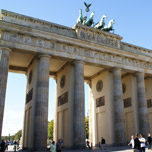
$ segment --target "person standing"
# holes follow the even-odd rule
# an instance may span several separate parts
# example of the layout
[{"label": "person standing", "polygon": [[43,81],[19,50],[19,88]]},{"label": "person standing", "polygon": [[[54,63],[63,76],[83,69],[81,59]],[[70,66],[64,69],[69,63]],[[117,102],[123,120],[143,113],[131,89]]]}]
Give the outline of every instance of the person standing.
[{"label": "person standing", "polygon": [[145,152],[145,150],[146,144],[145,146],[146,141],[144,137],[143,138],[141,133],[139,136],[139,140],[141,144],[140,143],[141,149],[140,147],[140,152]]},{"label": "person standing", "polygon": [[104,138],[102,136],[101,141],[101,150],[105,150],[105,146],[106,142]]},{"label": "person standing", "polygon": [[140,135],[136,134],[134,140],[134,152],[139,152],[140,148],[140,142],[138,138],[138,136]]},{"label": "person standing", "polygon": [[56,152],[61,152],[61,143],[60,138],[56,144]]},{"label": "person standing", "polygon": [[5,144],[4,140],[2,138],[2,141],[0,145],[1,149],[0,148],[1,152],[5,152],[6,145]]},{"label": "person standing", "polygon": [[152,140],[151,135],[152,134],[148,133],[147,141],[148,145],[148,149],[151,149],[151,144]]},{"label": "person standing", "polygon": [[8,150],[8,144],[9,146],[8,141],[9,140],[6,140],[6,144],[5,147],[6,145],[6,150]]},{"label": "person standing", "polygon": [[56,148],[55,141],[52,141],[52,144],[50,146],[50,151],[52,152],[56,152]]},{"label": "person standing", "polygon": [[128,145],[128,146],[132,145],[132,149],[134,149],[134,136],[132,134],[131,139]]},{"label": "person standing", "polygon": [[89,139],[87,139],[86,143],[86,147],[87,149],[91,149]]}]

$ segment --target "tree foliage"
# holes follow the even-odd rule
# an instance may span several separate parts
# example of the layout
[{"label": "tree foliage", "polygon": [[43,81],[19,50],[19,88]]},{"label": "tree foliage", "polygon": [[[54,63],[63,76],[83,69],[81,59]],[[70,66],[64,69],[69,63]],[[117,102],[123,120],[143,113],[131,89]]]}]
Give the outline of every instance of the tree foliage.
[{"label": "tree foliage", "polygon": [[14,140],[20,140],[20,139],[22,136],[22,130],[19,130],[15,135]]},{"label": "tree foliage", "polygon": [[20,139],[22,136],[22,130],[19,130],[15,135],[9,136],[11,135],[7,136],[2,136],[2,139],[6,140],[4,141],[8,140],[9,141],[20,140]]},{"label": "tree foliage", "polygon": [[54,120],[50,120],[52,121],[48,122],[48,138],[49,140],[53,140],[53,136],[54,124]]},{"label": "tree foliage", "polygon": [[[15,135],[9,136],[2,136],[2,139],[11,141],[20,139],[20,138],[22,135],[22,130],[19,130]],[[53,136],[54,124],[54,120],[52,120],[48,122],[48,138],[49,140],[53,140]],[[85,126],[86,138],[90,137],[89,136],[89,117],[85,117]]]},{"label": "tree foliage", "polygon": [[85,117],[85,126],[86,138],[89,138],[89,117]]}]

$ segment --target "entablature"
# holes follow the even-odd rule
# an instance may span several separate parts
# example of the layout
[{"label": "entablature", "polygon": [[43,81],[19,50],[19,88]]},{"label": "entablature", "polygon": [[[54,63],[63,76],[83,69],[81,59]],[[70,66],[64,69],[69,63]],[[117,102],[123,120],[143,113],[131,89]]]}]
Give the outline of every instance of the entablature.
[{"label": "entablature", "polygon": [[[126,44],[119,41],[123,38],[117,35],[108,33],[87,27],[81,26],[82,25],[77,25],[72,29],[76,31],[77,37],[74,38],[69,36],[41,30],[4,21],[5,20],[0,20],[0,45],[7,47],[12,48],[12,50],[18,49],[19,50],[29,51],[37,53],[45,53],[52,56],[60,58],[66,58],[72,60],[76,60],[74,59],[85,61],[83,62],[94,64],[107,66],[112,67],[119,67],[124,69],[128,69],[132,70],[145,72],[152,73],[152,62],[151,58],[152,56],[152,52],[148,50],[145,50],[146,54],[138,54],[138,52],[134,53],[135,52],[129,52],[121,47],[126,45]],[[84,39],[87,38],[80,35],[84,32],[85,34],[90,33],[95,38]],[[97,37],[100,37],[100,40],[105,40],[98,42]],[[131,45],[127,45],[128,48],[132,47]],[[144,48],[140,49],[144,52]],[[133,48],[140,50],[138,46],[138,48]]]},{"label": "entablature", "polygon": [[61,25],[46,21],[31,17],[27,16],[12,12],[5,10],[1,10],[0,19],[2,21],[9,22],[7,23],[12,23],[18,25],[20,25],[24,27],[28,27],[32,29],[36,29],[48,32],[58,33],[56,34],[64,35],[70,37],[76,37],[76,35],[75,31],[71,28]]}]

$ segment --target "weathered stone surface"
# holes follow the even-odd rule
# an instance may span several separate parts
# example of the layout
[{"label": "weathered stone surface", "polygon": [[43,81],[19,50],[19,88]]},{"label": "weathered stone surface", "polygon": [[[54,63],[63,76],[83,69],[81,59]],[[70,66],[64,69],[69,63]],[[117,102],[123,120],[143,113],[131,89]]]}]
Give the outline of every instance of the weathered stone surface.
[{"label": "weathered stone surface", "polygon": [[1,54],[2,56],[1,55],[0,66],[0,137],[1,139],[2,126],[3,122],[3,118],[5,103],[5,98],[6,92],[7,80],[8,74],[9,62],[9,58],[11,50],[7,48],[0,47]]},{"label": "weathered stone surface", "polygon": [[49,79],[49,74],[50,60],[50,56],[46,55],[42,55],[38,57],[40,58],[39,60],[38,75],[36,96],[35,111],[35,116],[34,133],[34,150],[42,150],[40,151],[46,150],[47,146],[47,134],[48,116],[48,103]]},{"label": "weathered stone surface", "polygon": [[[33,18],[8,11],[2,10],[1,21],[0,19],[1,38],[0,45],[6,46],[15,49],[21,49],[26,51],[37,52],[41,53],[44,52],[48,54],[53,56],[73,59],[80,60],[93,64],[97,64],[103,66],[118,67],[118,66],[124,69],[143,72],[147,73],[151,73],[152,67],[152,63],[151,59],[152,55],[152,51],[150,50],[139,47],[119,41],[123,38],[118,35],[107,33],[99,30],[84,26],[79,25],[75,25],[74,29],[45,21]],[[138,53],[138,58],[136,57]]]},{"label": "weathered stone surface", "polygon": [[116,144],[124,144],[126,141],[125,124],[124,110],[123,99],[122,86],[121,73],[121,69],[120,69],[117,68],[113,70],[113,87],[114,93],[113,91],[114,99],[114,115],[115,131],[115,138]]},{"label": "weathered stone surface", "polygon": [[75,61],[74,64],[74,108],[73,106],[74,112],[73,122],[74,124],[74,129],[73,142],[74,148],[80,148],[85,147],[85,109],[84,92],[84,63],[80,61]]},{"label": "weathered stone surface", "polygon": [[123,38],[117,35],[113,34],[112,34],[105,32],[103,32],[103,31],[91,28],[77,24],[74,27],[75,30],[77,34],[78,38],[80,38],[80,39],[92,42],[99,44],[105,45],[117,48],[120,48],[120,40]]},{"label": "weathered stone surface", "polygon": [[[103,68],[109,68],[117,67],[122,69],[126,72],[134,72],[132,71],[144,72],[147,74],[152,74],[152,51],[147,49],[146,49],[122,42],[121,41],[122,37],[118,35],[108,33],[88,27],[76,25],[74,28],[70,28],[41,20],[14,13],[7,11],[2,11],[0,19],[0,46],[5,46],[11,48],[13,51],[11,55],[13,62],[16,58],[21,56],[18,54],[24,54],[22,57],[30,53],[29,58],[27,56],[27,62],[21,66],[22,60],[21,58],[14,69],[21,71],[21,68],[25,73],[29,66],[39,53],[43,53],[47,54],[40,57],[40,60],[38,76],[38,82],[36,77],[35,83],[37,87],[34,91],[34,97],[36,89],[36,103],[32,107],[35,111],[31,114],[35,115],[35,124],[34,129],[31,127],[34,132],[34,139],[32,134],[32,141],[34,140],[34,147],[31,143],[31,148],[42,151],[46,149],[47,129],[48,107],[48,96],[49,74],[50,62],[49,55],[53,56],[53,60],[61,61],[70,62],[74,60],[79,60],[74,63],[74,77],[72,72],[70,83],[73,84],[73,78],[74,80],[74,86],[70,86],[72,94],[69,98],[68,103],[72,102],[70,109],[66,104],[69,111],[64,114],[67,119],[66,113],[70,112],[70,121],[71,125],[68,133],[71,134],[68,142],[78,148],[84,146],[85,137],[84,102],[84,66],[80,59],[88,65],[95,66],[94,70],[98,67]],[[114,124],[111,119],[114,110],[115,118],[115,127],[110,127],[115,129],[115,135],[116,143],[120,144],[125,142],[125,132],[124,113],[122,95],[121,70],[116,68],[113,72],[114,81],[111,79],[111,87],[112,89],[114,84],[114,108],[112,105],[110,108],[111,113],[108,119],[111,120],[111,124]],[[5,102],[5,96],[9,59],[8,49],[0,49],[0,127],[2,126],[3,114]],[[137,85],[138,95],[138,102],[141,131],[145,136],[148,129],[148,121],[146,107],[146,102],[143,77],[139,74],[137,77],[138,87]],[[63,68],[61,64],[54,71],[50,71],[55,75]],[[92,134],[95,132],[91,132],[90,139],[97,138]],[[88,76],[88,80],[92,80],[92,75]],[[64,113],[62,109],[61,114],[61,118],[63,117]],[[10,67],[14,67],[14,64],[10,62]],[[59,105],[64,105],[62,101]],[[89,119],[93,122],[93,117]],[[73,73],[73,64],[71,70]],[[35,68],[37,71],[37,63]],[[107,103],[105,98],[105,100],[105,106]],[[58,132],[57,128],[54,132]],[[60,137],[64,137],[62,133]],[[113,139],[111,143],[115,142]],[[72,98],[74,93],[74,99]],[[109,129],[113,132],[113,129]],[[96,76],[99,71],[97,71]]]},{"label": "weathered stone surface", "polygon": [[148,118],[147,103],[145,89],[144,74],[145,73],[140,73],[140,72],[136,74],[137,84],[137,89],[138,101],[138,105],[139,121],[139,127],[140,133],[142,133],[145,138],[149,132],[149,122]]}]

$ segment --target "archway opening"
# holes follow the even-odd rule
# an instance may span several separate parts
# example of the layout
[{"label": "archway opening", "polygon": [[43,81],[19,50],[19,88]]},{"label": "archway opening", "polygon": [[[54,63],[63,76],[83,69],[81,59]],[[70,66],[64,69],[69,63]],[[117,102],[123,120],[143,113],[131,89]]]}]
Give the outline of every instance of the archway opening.
[{"label": "archway opening", "polygon": [[49,102],[48,117],[48,139],[49,141],[53,141],[54,140],[53,136],[54,128],[54,124],[55,110],[56,91],[56,80],[50,77],[49,82]]},{"label": "archway opening", "polygon": [[2,138],[5,138],[3,139],[11,141],[16,140],[21,140],[21,134],[23,126],[24,112],[25,101],[26,83],[26,77],[24,74],[14,73],[9,72],[8,74],[7,87],[5,101],[4,114],[3,119],[2,134]]},{"label": "archway opening", "polygon": [[89,139],[89,86],[85,81],[84,85],[85,93],[85,128],[86,138]]}]

